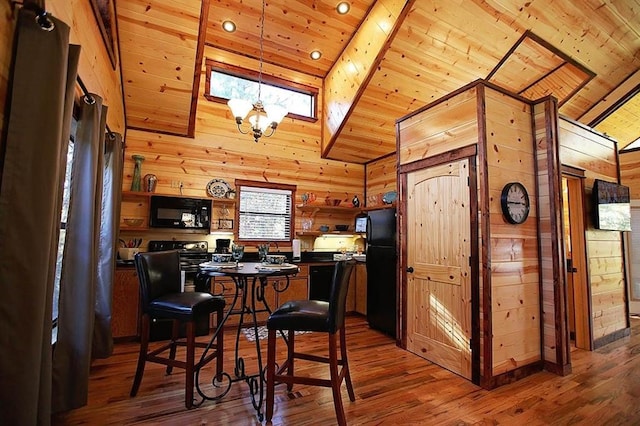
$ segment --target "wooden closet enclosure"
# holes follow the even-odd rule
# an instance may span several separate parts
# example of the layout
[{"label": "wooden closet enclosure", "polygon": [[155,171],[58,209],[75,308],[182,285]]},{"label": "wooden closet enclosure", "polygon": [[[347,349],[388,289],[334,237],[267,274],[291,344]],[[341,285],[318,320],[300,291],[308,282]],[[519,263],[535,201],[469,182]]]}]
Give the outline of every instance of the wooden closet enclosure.
[{"label": "wooden closet enclosure", "polygon": [[[400,334],[403,347],[489,389],[544,369],[563,375],[571,370],[570,351],[574,333],[579,333],[589,350],[629,333],[629,325],[621,232],[595,230],[590,219],[590,193],[595,178],[619,182],[619,168],[615,142],[589,128],[558,116],[558,103],[552,96],[531,101],[480,79],[396,121],[400,243]],[[568,302],[566,257],[568,246],[563,214],[562,178],[568,172],[579,181],[584,192],[580,215],[585,219],[581,233],[582,249],[572,255],[584,257],[581,279],[571,291],[571,313],[581,320],[570,336],[567,318]],[[523,185],[529,197],[528,215],[521,224],[508,221],[503,206],[509,198],[502,191],[513,181]]]}]

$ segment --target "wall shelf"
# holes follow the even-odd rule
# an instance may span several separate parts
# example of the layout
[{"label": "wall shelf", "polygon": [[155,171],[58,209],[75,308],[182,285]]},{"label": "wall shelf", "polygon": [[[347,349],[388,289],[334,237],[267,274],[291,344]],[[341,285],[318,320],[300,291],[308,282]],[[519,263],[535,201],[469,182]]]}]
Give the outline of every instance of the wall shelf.
[{"label": "wall shelf", "polygon": [[318,213],[335,213],[344,214],[349,213],[354,215],[359,213],[363,210],[361,208],[341,206],[330,206],[317,204],[308,204],[306,205],[297,205],[296,208],[302,212],[310,212],[312,216]]}]

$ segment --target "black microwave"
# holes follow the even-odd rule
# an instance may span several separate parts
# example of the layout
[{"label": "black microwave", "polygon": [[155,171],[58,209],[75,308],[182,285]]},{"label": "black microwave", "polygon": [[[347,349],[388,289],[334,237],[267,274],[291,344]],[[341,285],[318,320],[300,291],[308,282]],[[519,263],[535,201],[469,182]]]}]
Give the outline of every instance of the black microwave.
[{"label": "black microwave", "polygon": [[162,228],[185,229],[209,231],[210,227],[212,204],[212,200],[183,197],[161,196],[151,196],[150,203],[150,212],[149,227]]}]

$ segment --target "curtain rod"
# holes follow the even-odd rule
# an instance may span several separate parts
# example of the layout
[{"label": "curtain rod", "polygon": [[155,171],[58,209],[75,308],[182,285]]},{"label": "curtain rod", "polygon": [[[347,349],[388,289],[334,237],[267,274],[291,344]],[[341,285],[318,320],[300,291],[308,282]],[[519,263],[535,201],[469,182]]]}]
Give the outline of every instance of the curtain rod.
[{"label": "curtain rod", "polygon": [[[80,77],[81,76],[77,76],[77,81],[85,96],[89,98],[93,99],[93,97],[91,93],[90,93]],[[106,129],[109,135],[112,136],[114,135],[114,132],[112,132],[108,124],[106,124]]]}]

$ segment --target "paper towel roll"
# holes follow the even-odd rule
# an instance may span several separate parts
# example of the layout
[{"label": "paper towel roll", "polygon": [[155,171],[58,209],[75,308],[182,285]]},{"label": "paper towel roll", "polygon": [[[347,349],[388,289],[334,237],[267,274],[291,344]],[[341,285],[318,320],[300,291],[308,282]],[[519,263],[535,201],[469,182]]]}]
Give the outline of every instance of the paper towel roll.
[{"label": "paper towel roll", "polygon": [[293,239],[292,244],[293,255],[293,259],[298,260],[301,258],[301,243],[299,239]]}]

